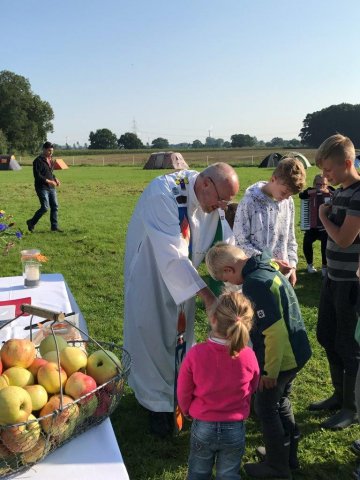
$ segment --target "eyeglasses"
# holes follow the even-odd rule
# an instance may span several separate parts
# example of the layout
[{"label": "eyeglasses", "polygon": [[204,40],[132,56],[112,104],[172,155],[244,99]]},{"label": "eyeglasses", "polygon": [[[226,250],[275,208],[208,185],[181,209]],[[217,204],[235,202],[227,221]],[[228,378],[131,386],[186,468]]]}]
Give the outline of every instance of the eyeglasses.
[{"label": "eyeglasses", "polygon": [[230,201],[222,199],[219,194],[218,190],[215,183],[211,177],[208,177],[208,178],[214,187],[216,193],[218,198],[218,202],[222,202],[226,204],[226,205],[231,202]]}]

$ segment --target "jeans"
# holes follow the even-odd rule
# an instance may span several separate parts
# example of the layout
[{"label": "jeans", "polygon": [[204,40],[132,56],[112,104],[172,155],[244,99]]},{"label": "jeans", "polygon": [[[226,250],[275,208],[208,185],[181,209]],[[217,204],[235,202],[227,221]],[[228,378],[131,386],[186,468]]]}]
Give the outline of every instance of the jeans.
[{"label": "jeans", "polygon": [[202,421],[194,419],[191,428],[191,438],[188,475],[188,480],[210,480],[212,477],[212,469],[216,462],[216,480],[240,480],[240,466],[245,447],[245,424],[243,421],[227,422],[212,422]]},{"label": "jeans", "polygon": [[293,437],[297,428],[295,422],[291,402],[289,398],[291,391],[292,385],[297,373],[297,368],[292,370],[280,372],[278,377],[276,387],[269,389],[265,389],[261,392],[258,390],[255,397],[255,410],[261,422],[265,443],[271,438],[282,439],[285,437]]},{"label": "jeans", "polygon": [[56,190],[55,188],[35,188],[36,192],[40,202],[40,207],[35,213],[33,217],[30,222],[34,227],[42,216],[50,209],[50,217],[51,229],[56,229],[58,226],[58,206]]}]

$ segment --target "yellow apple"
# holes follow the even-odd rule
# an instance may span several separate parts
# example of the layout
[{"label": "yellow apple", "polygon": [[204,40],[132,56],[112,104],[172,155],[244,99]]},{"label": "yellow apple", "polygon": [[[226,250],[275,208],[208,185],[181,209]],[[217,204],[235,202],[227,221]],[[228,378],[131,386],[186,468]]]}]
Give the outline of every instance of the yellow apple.
[{"label": "yellow apple", "polygon": [[48,399],[48,394],[46,390],[42,385],[36,384],[35,385],[31,385],[23,387],[29,394],[31,398],[32,402],[32,411],[37,411],[41,409],[47,403]]},{"label": "yellow apple", "polygon": [[39,368],[37,376],[38,383],[44,387],[49,394],[59,393],[62,385],[63,389],[67,380],[67,376],[65,371],[60,366],[60,371],[57,363],[49,362],[48,363]]},{"label": "yellow apple", "polygon": [[36,356],[36,351],[34,343],[27,339],[8,339],[4,344],[1,349],[0,354],[1,358],[4,368],[7,368],[15,366],[26,368],[30,366]]},{"label": "yellow apple", "polygon": [[40,436],[36,444],[29,450],[23,453],[21,457],[22,462],[26,464],[35,463],[42,459],[49,451],[51,446],[51,441],[47,440],[42,436]]},{"label": "yellow apple", "polygon": [[9,425],[17,423],[26,422],[32,410],[32,404],[30,395],[23,388],[16,386],[9,386],[0,390],[0,425]]},{"label": "yellow apple", "polygon": [[10,367],[2,373],[8,379],[9,385],[23,387],[27,385],[34,385],[34,378],[31,372],[25,368],[19,367]]},{"label": "yellow apple", "polygon": [[105,383],[118,374],[118,367],[121,368],[121,362],[114,353],[108,350],[98,350],[91,354],[88,358],[87,366],[86,370],[87,374],[94,378],[98,386]]},{"label": "yellow apple", "polygon": [[43,357],[47,352],[57,350],[55,345],[57,345],[59,352],[63,349],[68,346],[67,342],[62,336],[58,335],[53,335],[51,334],[43,339],[40,344],[39,349],[41,356]]},{"label": "yellow apple", "polygon": [[2,375],[0,377],[0,390],[5,387],[8,386],[9,386],[9,381],[7,377]]},{"label": "yellow apple", "polygon": [[87,355],[80,347],[72,346],[68,346],[60,352],[60,361],[61,365],[65,370],[68,376],[68,377],[77,371],[85,369],[87,362]]},{"label": "yellow apple", "polygon": [[72,398],[66,395],[63,395],[62,400],[63,411],[58,411],[61,407],[61,400],[60,395],[53,395],[44,407],[40,410],[40,422],[42,427],[45,432],[50,434],[53,436],[58,437],[65,434],[69,429],[72,431],[74,425],[79,415],[79,408]]},{"label": "yellow apple", "polygon": [[9,427],[3,430],[1,434],[1,439],[4,444],[11,452],[16,453],[24,452],[34,447],[38,440],[40,436],[41,430],[40,425],[34,415],[30,414],[26,424],[18,425],[20,426]]}]

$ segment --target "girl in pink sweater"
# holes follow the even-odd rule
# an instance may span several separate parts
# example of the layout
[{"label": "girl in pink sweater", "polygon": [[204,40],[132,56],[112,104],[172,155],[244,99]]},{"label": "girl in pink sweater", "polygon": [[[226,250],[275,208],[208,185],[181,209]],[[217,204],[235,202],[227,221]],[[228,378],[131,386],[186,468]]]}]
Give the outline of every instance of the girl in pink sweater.
[{"label": "girl in pink sweater", "polygon": [[240,479],[240,466],[245,447],[245,419],[249,416],[251,396],[257,388],[259,377],[259,368],[254,352],[247,346],[254,313],[250,301],[239,292],[226,292],[220,296],[216,305],[210,315],[211,333],[207,341],[193,347],[187,354],[180,369],[177,388],[178,403],[185,416],[192,417],[191,438],[188,475],[188,480],[211,479],[212,468],[216,462],[216,479],[227,480]]}]

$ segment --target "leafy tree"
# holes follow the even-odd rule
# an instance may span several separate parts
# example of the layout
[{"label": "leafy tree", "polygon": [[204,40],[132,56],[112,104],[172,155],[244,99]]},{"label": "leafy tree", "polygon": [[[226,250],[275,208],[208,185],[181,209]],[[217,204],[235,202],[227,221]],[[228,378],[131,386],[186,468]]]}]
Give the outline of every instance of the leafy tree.
[{"label": "leafy tree", "polygon": [[142,142],[135,133],[127,132],[125,134],[121,135],[119,139],[118,140],[118,145],[120,148],[131,149],[136,149],[143,148],[143,144]]},{"label": "leafy tree", "polygon": [[8,143],[5,135],[3,131],[0,128],[0,153],[4,154],[8,153]]},{"label": "leafy tree", "polygon": [[152,148],[161,149],[167,148],[169,147],[169,143],[167,139],[159,137],[152,141]]},{"label": "leafy tree", "polygon": [[55,116],[49,103],[43,100],[37,95],[32,92],[29,80],[24,77],[9,71],[4,70],[0,72],[0,129],[3,130],[7,140],[9,150],[23,152],[34,152],[38,150],[42,143],[46,140],[48,132],[53,132],[53,126],[51,122]]},{"label": "leafy tree", "polygon": [[113,149],[117,148],[117,138],[115,134],[108,129],[104,128],[105,129],[98,129],[95,133],[91,131],[89,137],[90,142],[89,149]]},{"label": "leafy tree", "polygon": [[268,142],[267,146],[274,147],[283,147],[285,142],[284,143],[284,139],[280,137],[275,137],[269,142]]},{"label": "leafy tree", "polygon": [[338,132],[351,138],[356,147],[360,147],[360,131],[359,127],[360,121],[360,104],[355,105],[344,103],[338,105],[334,105],[312,113],[308,113],[303,122],[303,127],[300,133],[301,140],[303,144],[316,148],[328,137]]},{"label": "leafy tree", "polygon": [[244,134],[235,134],[231,136],[231,145],[233,148],[246,147],[250,147],[254,146],[257,142],[257,141],[256,137],[251,137],[250,135]]},{"label": "leafy tree", "polygon": [[205,145],[208,147],[215,148],[219,148],[223,146],[224,140],[220,138],[216,139],[210,136],[206,138]]},{"label": "leafy tree", "polygon": [[225,141],[223,144],[223,147],[226,148],[231,148],[231,143],[229,141]]},{"label": "leafy tree", "polygon": [[192,144],[192,148],[202,148],[204,146],[200,140],[196,139],[197,140],[194,140]]}]

